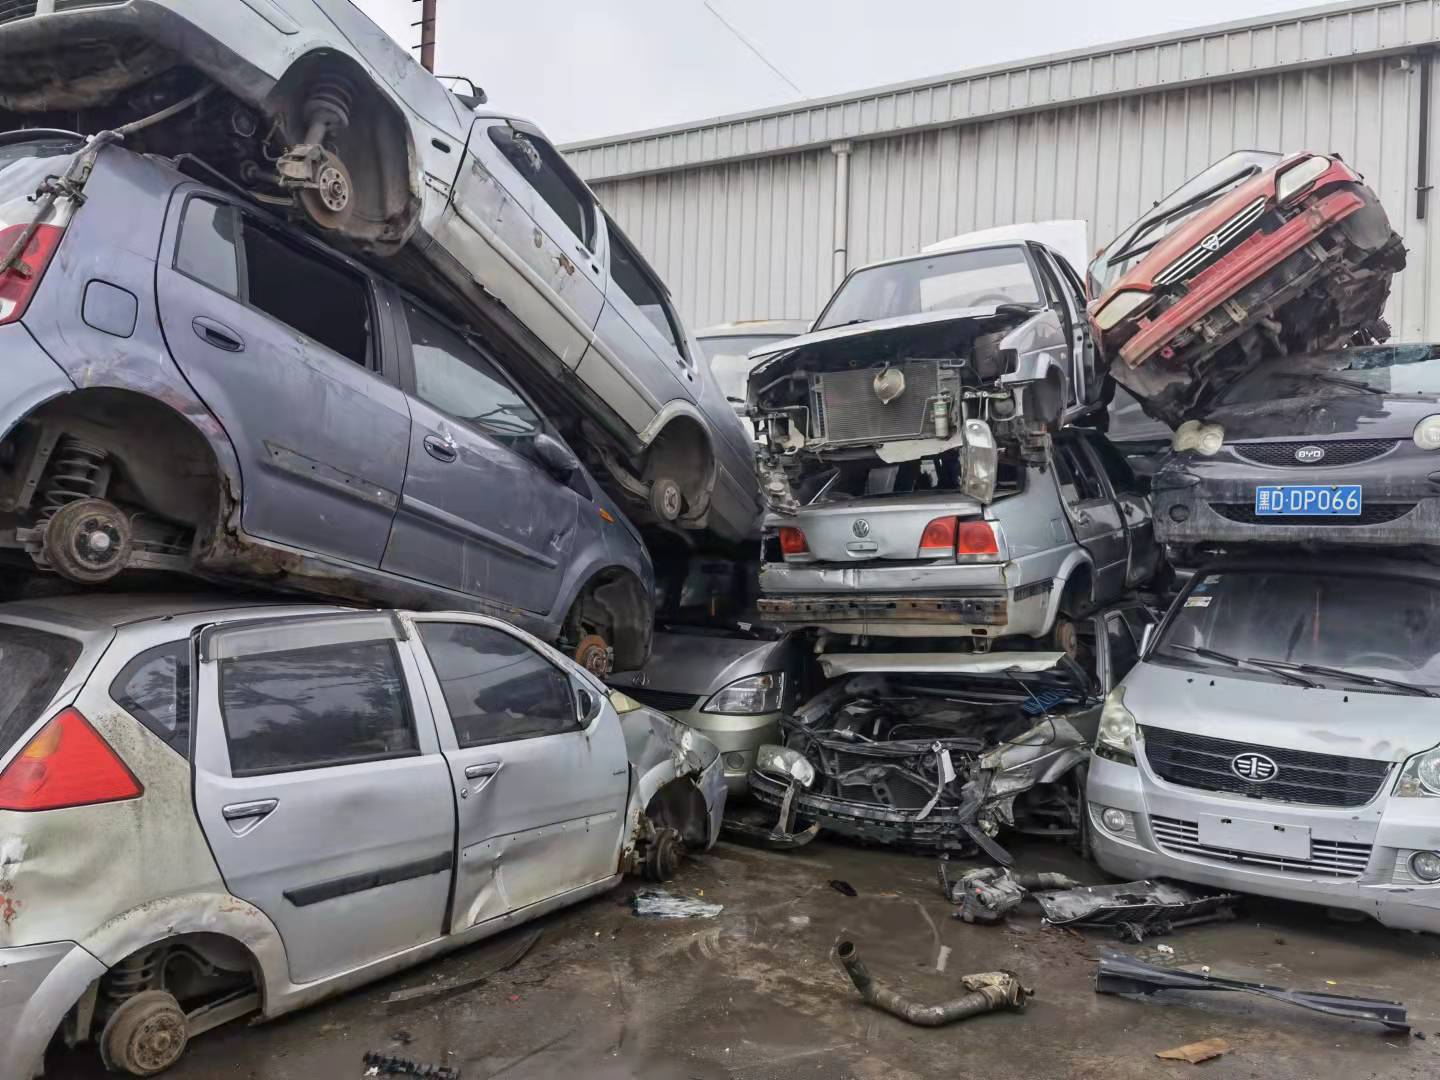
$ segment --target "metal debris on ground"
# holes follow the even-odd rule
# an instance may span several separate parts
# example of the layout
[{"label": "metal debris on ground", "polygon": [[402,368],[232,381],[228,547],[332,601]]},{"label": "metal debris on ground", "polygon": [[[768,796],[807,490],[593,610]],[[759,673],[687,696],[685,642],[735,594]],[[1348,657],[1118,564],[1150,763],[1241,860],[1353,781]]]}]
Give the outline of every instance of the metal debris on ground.
[{"label": "metal debris on ground", "polygon": [[670,918],[709,918],[718,915],[723,909],[723,905],[706,902],[657,890],[640,890],[631,896],[631,904],[635,915],[645,917]]},{"label": "metal debris on ground", "polygon": [[846,881],[838,879],[833,879],[829,881],[830,887],[836,891],[848,897],[854,897],[858,896],[858,892],[851,884]]},{"label": "metal debris on ground", "polygon": [[467,978],[395,991],[386,998],[385,1004],[396,1004],[443,994],[452,995],[462,993],[483,985],[493,976],[508,970],[513,967],[528,954],[541,937],[542,931],[537,929],[525,935],[501,956],[499,962],[480,975]]},{"label": "metal debris on ground", "polygon": [[1212,1038],[1170,1049],[1157,1052],[1155,1057],[1165,1060],[1184,1061],[1195,1064],[1217,1057],[1229,1051],[1231,1047],[1224,1039]]},{"label": "metal debris on ground", "polygon": [[946,897],[960,908],[953,916],[968,923],[997,924],[1022,903],[1031,890],[1078,888],[1079,883],[1064,875],[1055,873],[1016,873],[1004,867],[986,867],[967,871],[958,882],[951,882],[948,875],[948,857],[942,856],[938,869],[939,883]]},{"label": "metal debris on ground", "polygon": [[366,1068],[365,1076],[407,1076],[421,1078],[425,1080],[461,1080],[461,1072],[453,1067],[419,1063],[410,1060],[374,1052],[365,1052],[362,1060]]},{"label": "metal debris on ground", "polygon": [[961,976],[961,983],[967,992],[958,998],[929,1005],[918,1003],[875,982],[860,958],[854,943],[842,937],[836,941],[833,954],[866,1003],[915,1025],[935,1027],[1000,1009],[1024,1009],[1026,999],[1035,991],[1022,985],[1018,975],[1009,971],[994,971]]},{"label": "metal debris on ground", "polygon": [[1104,886],[1079,886],[1069,890],[1035,893],[1034,897],[1043,910],[1046,921],[1052,925],[1113,926],[1120,939],[1139,943],[1146,937],[1166,934],[1177,928],[1216,921],[1229,921],[1235,918],[1234,907],[1242,899],[1238,894],[1215,891],[1168,881],[1145,880]]},{"label": "metal debris on ground", "polygon": [[1408,1034],[1410,1030],[1405,1005],[1397,1002],[1357,998],[1323,992],[1303,991],[1146,964],[1122,953],[1106,951],[1101,956],[1095,979],[1095,992],[1107,994],[1151,994],[1162,990],[1231,991],[1255,994],[1336,1017],[1377,1023],[1394,1032]]}]

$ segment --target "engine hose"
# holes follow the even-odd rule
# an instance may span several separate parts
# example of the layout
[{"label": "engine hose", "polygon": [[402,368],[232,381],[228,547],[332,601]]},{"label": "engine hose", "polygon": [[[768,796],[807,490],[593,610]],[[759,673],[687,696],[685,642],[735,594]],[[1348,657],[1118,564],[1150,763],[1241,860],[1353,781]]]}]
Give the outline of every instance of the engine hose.
[{"label": "engine hose", "polygon": [[865,1002],[912,1024],[935,1027],[1000,1009],[1023,1009],[1026,998],[1033,992],[1021,984],[1014,972],[993,972],[962,976],[962,982],[968,992],[961,997],[931,1005],[920,1004],[876,983],[859,957],[855,943],[842,938],[836,941],[835,955]]}]

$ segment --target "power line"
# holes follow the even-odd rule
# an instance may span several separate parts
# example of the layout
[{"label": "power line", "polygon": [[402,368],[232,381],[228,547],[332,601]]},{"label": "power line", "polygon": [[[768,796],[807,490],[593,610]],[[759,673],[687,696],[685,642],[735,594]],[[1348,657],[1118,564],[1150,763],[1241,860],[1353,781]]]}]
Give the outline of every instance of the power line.
[{"label": "power line", "polygon": [[805,94],[790,78],[773,63],[748,39],[721,14],[708,0],[704,0],[704,7],[728,30],[775,74],[803,98]]}]

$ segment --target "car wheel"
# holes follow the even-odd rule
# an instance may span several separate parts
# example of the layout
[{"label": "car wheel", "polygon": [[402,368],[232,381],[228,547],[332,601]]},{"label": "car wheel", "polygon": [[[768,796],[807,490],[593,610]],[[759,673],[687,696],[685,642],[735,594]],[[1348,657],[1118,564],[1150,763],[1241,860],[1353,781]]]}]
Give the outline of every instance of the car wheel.
[{"label": "car wheel", "polygon": [[42,551],[45,562],[59,574],[72,582],[84,585],[101,584],[115,577],[128,563],[132,547],[132,532],[129,517],[113,504],[104,499],[79,499],[62,507],[46,522]]},{"label": "car wheel", "polygon": [[102,1033],[100,1041],[101,1054],[107,1068],[136,1076],[153,1076],[175,1064],[183,1054],[188,1042],[188,1027],[185,1014],[174,997],[166,991],[144,991],[128,999],[112,1014]]},{"label": "car wheel", "polygon": [[661,828],[656,833],[654,840],[648,845],[643,858],[642,874],[646,879],[657,882],[669,881],[678,872],[684,853],[684,845],[679,832],[672,828]]},{"label": "car wheel", "polygon": [[683,505],[683,495],[679,483],[668,477],[659,477],[651,483],[650,504],[653,511],[662,521],[673,522],[679,518]]}]

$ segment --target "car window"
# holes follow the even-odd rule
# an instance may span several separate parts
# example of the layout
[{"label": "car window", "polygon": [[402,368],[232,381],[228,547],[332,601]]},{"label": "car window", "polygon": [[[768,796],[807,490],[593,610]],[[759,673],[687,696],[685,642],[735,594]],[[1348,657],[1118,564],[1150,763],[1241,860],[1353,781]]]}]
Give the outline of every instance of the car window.
[{"label": "car window", "polygon": [[1105,623],[1109,649],[1110,678],[1112,686],[1120,681],[1138,662],[1138,644],[1127,624],[1118,613],[1112,613],[1106,616]]},{"label": "car window", "polygon": [[1071,490],[1065,495],[1073,501],[1086,501],[1104,498],[1104,493],[1090,464],[1077,444],[1068,439],[1057,439],[1054,443],[1054,458],[1062,487],[1068,486]]},{"label": "car window", "polygon": [[229,205],[194,197],[187,203],[175,257],[175,269],[281,322],[303,336],[362,366],[371,366],[375,357],[368,287],[363,278],[328,260],[314,255]]},{"label": "car window", "polygon": [[581,729],[569,677],[519,638],[491,627],[473,624],[424,622],[419,624],[420,635],[434,667],[461,747],[539,737]]},{"label": "car window", "polygon": [[687,359],[676,322],[661,289],[644,268],[642,262],[625,240],[612,230],[610,249],[610,269],[612,280],[654,325],[669,346],[683,359]]},{"label": "car window", "polygon": [[1097,434],[1086,437],[1087,443],[1096,456],[1115,491],[1132,494],[1141,493],[1141,487],[1133,470],[1125,458],[1107,438]]},{"label": "car window", "polygon": [[1037,251],[1037,262],[1047,302],[1059,311],[1068,328],[1070,320],[1070,307],[1063,294],[1057,271],[1047,252],[1041,249]]},{"label": "car window", "polygon": [[1070,288],[1078,310],[1084,311],[1087,299],[1085,289],[1076,271],[1064,257],[1050,252],[1065,282]]},{"label": "car window", "polygon": [[500,438],[523,438],[538,434],[543,426],[537,414],[491,362],[454,331],[407,301],[405,307],[413,351],[416,395],[433,406]]},{"label": "car window", "polygon": [[179,640],[150,649],[133,658],[110,685],[110,696],[114,701],[179,753],[188,757],[190,733],[190,649],[188,640]]},{"label": "car window", "polygon": [[387,640],[303,648],[221,660],[219,673],[221,708],[234,776],[242,776],[279,771],[321,768],[418,754],[418,741],[394,643]]},{"label": "car window", "polygon": [[82,650],[81,643],[70,638],[12,624],[0,624],[0,715],[0,756],[7,752],[23,732],[40,717],[41,711],[52,699],[79,657]]},{"label": "car window", "polygon": [[1031,262],[1023,245],[1006,245],[930,255],[857,269],[844,280],[813,328],[818,330],[927,312],[991,307],[1007,303],[1038,304],[1041,299]]},{"label": "car window", "polygon": [[590,250],[594,250],[595,220],[592,201],[581,183],[553,148],[544,140],[516,130],[508,125],[497,125],[488,128],[491,140],[512,165],[580,241]]}]

